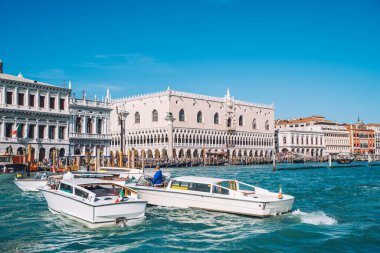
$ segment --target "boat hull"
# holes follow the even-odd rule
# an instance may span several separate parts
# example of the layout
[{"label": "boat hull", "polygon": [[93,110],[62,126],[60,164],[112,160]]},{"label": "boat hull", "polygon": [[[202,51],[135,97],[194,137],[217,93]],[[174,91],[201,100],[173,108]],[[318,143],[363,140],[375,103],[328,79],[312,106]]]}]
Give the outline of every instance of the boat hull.
[{"label": "boat hull", "polygon": [[57,191],[53,190],[40,189],[42,192],[46,200],[50,211],[54,213],[58,213],[80,222],[91,228],[116,225],[117,220],[130,221],[145,218],[146,201],[136,200],[124,202],[101,205],[93,205],[82,200],[76,197],[71,197],[59,194]]},{"label": "boat hull", "polygon": [[47,180],[43,180],[35,179],[37,180],[31,179],[15,179],[14,182],[22,191],[37,192],[39,191],[38,188],[42,187],[47,184]]},{"label": "boat hull", "polygon": [[145,200],[151,205],[184,208],[192,208],[220,212],[259,217],[268,217],[290,212],[294,202],[294,197],[287,196],[282,200],[268,202],[254,201],[246,199],[241,199],[231,198],[227,196],[225,197],[218,194],[197,194],[169,191],[162,189],[158,189],[142,187],[131,187],[138,191],[138,195],[140,199]]}]

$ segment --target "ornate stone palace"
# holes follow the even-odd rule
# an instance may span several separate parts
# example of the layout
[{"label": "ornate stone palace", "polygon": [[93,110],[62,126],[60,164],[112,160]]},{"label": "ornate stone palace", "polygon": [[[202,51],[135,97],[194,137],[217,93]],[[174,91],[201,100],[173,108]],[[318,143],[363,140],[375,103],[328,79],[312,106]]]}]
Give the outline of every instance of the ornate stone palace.
[{"label": "ornate stone palace", "polygon": [[240,101],[232,98],[228,90],[225,97],[214,97],[174,91],[169,88],[166,91],[127,98],[112,99],[111,126],[111,152],[115,155],[123,148],[125,153],[129,150],[134,149],[134,155],[149,158],[195,158],[212,155],[222,155],[226,157],[270,157],[274,151],[274,105],[263,105]]},{"label": "ornate stone palace", "polygon": [[108,98],[103,102],[92,100],[88,100],[85,96],[81,99],[74,98],[71,94],[71,82],[68,88],[48,84],[37,81],[24,78],[22,74],[15,76],[3,73],[3,64],[0,59],[0,110],[1,114],[0,123],[0,153],[17,154],[22,155],[26,153],[27,146],[31,144],[32,159],[41,161],[45,158],[52,157],[53,150],[61,157],[72,155],[85,155],[87,151],[95,156],[94,150],[98,148],[102,150],[104,155],[109,155],[110,138],[109,134],[110,110]]}]

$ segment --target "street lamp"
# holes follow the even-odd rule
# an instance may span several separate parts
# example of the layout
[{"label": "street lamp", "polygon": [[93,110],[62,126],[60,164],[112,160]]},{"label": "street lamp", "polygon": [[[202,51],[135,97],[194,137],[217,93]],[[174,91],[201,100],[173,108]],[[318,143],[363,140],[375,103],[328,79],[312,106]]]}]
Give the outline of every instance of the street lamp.
[{"label": "street lamp", "polygon": [[121,151],[124,156],[124,141],[125,129],[124,124],[125,126],[125,120],[129,113],[124,109],[124,105],[122,106],[117,106],[116,109],[116,113],[118,116],[118,121],[120,126],[121,144]]}]

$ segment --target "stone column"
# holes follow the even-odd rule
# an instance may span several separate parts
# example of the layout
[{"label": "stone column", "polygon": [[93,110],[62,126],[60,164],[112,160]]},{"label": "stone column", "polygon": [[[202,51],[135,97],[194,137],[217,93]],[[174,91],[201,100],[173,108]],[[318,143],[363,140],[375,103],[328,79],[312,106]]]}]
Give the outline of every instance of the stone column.
[{"label": "stone column", "polygon": [[173,158],[173,123],[174,119],[173,117],[169,118],[169,117],[167,118],[168,124],[168,150],[167,155],[168,153],[168,158],[171,159]]},{"label": "stone column", "polygon": [[25,94],[25,106],[28,107],[29,107],[29,98],[30,90],[28,87]]},{"label": "stone column", "polygon": [[48,91],[46,97],[46,106],[49,110],[50,108],[50,91]]},{"label": "stone column", "polygon": [[15,87],[14,92],[14,99],[13,104],[17,106],[18,104],[18,87]]},{"label": "stone column", "polygon": [[95,117],[91,120],[93,120],[92,128],[92,132],[93,134],[97,134],[97,123],[98,117]]},{"label": "stone column", "polygon": [[46,121],[46,127],[44,128],[46,128],[44,132],[45,132],[44,137],[44,139],[49,139],[49,121]]},{"label": "stone column", "polygon": [[60,110],[60,93],[57,93],[56,101],[56,105],[55,107],[59,112]]},{"label": "stone column", "polygon": [[83,117],[82,120],[83,118],[82,123],[82,133],[85,134],[86,132],[87,124],[86,120],[86,116],[81,116]]},{"label": "stone column", "polygon": [[57,121],[56,124],[55,135],[55,139],[58,140],[59,140],[59,121]]},{"label": "stone column", "polygon": [[39,138],[38,133],[39,135],[39,120],[36,120],[35,130],[34,128],[35,134],[34,132],[35,139]]},{"label": "stone column", "polygon": [[6,89],[6,85],[3,85],[2,92],[2,104],[5,105],[6,105],[6,91],[7,93]]},{"label": "stone column", "polygon": [[35,104],[37,108],[40,108],[40,101],[39,103],[40,99],[40,96],[38,88],[36,92],[35,103],[37,104]]}]

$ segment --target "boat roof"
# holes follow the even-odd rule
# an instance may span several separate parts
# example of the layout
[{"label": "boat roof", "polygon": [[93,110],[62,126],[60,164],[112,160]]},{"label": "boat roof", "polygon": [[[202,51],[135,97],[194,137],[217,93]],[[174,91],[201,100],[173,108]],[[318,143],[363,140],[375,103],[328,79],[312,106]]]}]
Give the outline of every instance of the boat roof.
[{"label": "boat roof", "polygon": [[66,183],[74,185],[93,184],[101,184],[112,183],[112,182],[105,180],[103,180],[95,178],[76,178],[72,179],[65,179],[60,182],[65,183]]},{"label": "boat roof", "polygon": [[225,181],[229,181],[229,179],[224,179],[216,178],[206,177],[188,176],[181,176],[183,177],[178,177],[172,179],[174,180],[181,181],[192,182],[201,183],[216,184]]}]

